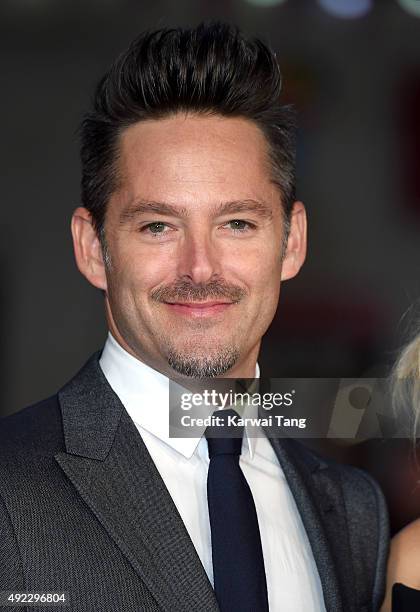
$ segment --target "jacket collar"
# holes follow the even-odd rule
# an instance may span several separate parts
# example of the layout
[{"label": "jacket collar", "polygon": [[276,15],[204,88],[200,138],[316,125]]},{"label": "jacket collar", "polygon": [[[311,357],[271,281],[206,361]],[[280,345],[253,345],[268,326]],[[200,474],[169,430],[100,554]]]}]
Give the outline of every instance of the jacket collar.
[{"label": "jacket collar", "polygon": [[58,394],[62,415],[65,445],[67,453],[96,460],[105,460],[112,446],[123,410],[122,404],[109,386],[99,365],[100,351],[93,355],[75,377],[60,390]]}]

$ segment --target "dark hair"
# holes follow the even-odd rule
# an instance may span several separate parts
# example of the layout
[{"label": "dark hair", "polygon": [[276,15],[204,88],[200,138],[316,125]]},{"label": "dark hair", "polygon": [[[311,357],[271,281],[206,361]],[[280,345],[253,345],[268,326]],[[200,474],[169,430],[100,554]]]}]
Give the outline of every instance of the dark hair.
[{"label": "dark hair", "polygon": [[81,127],[82,203],[90,211],[98,235],[102,238],[107,202],[118,185],[117,168],[119,137],[123,130],[134,123],[147,119],[158,119],[181,111],[246,118],[254,122],[266,136],[273,170],[273,181],[280,187],[286,220],[295,199],[295,128],[294,113],[290,107],[281,106],[279,101],[282,79],[275,55],[264,43],[257,39],[248,39],[235,27],[217,22],[200,25],[192,29],[163,29],[142,33],[116,60],[97,86],[91,111],[85,115]]}]

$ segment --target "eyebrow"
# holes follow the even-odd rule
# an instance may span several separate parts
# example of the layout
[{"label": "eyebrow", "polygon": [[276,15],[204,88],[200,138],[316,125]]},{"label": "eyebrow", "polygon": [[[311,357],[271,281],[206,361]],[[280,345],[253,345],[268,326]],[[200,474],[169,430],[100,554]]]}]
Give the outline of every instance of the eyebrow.
[{"label": "eyebrow", "polygon": [[219,215],[232,214],[240,212],[253,212],[263,218],[271,218],[273,213],[271,206],[264,202],[259,200],[249,199],[233,201],[221,203],[214,212]]},{"label": "eyebrow", "polygon": [[[120,224],[122,225],[131,221],[136,217],[142,214],[154,213],[162,215],[178,217],[189,217],[189,210],[185,207],[179,207],[163,202],[143,200],[137,200],[135,203],[129,206],[121,212],[119,219]],[[216,206],[212,211],[213,214],[219,216],[244,212],[252,212],[263,218],[267,219],[272,217],[272,208],[266,203],[260,200],[248,199],[243,200],[238,200],[223,202]]]}]

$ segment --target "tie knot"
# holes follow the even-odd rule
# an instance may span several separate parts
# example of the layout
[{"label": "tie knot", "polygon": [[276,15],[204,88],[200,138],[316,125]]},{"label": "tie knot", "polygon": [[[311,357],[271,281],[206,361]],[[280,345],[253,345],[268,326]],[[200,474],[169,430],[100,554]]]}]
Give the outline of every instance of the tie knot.
[{"label": "tie knot", "polygon": [[234,420],[239,419],[238,413],[232,409],[224,410],[217,411],[212,415],[217,421],[216,425],[207,427],[204,434],[207,440],[208,446],[208,450],[210,459],[215,456],[220,455],[235,455],[239,456],[241,452],[244,426],[236,424]]}]

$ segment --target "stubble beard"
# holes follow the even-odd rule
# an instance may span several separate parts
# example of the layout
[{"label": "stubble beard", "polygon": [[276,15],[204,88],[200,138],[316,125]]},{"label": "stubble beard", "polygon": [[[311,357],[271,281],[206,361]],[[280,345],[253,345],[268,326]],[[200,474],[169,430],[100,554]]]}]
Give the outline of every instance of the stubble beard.
[{"label": "stubble beard", "polygon": [[204,378],[213,378],[222,376],[228,372],[237,362],[239,358],[239,352],[236,348],[232,347],[221,349],[213,355],[195,355],[169,347],[167,351],[167,360],[170,367],[176,372],[182,376],[199,379]]},{"label": "stubble beard", "polygon": [[194,378],[199,379],[220,377],[224,375],[238,362],[240,354],[238,347],[232,342],[228,344],[219,342],[215,344],[209,341],[205,331],[208,325],[204,325],[202,329],[191,330],[191,337],[188,341],[184,343],[174,340],[174,338],[165,338],[163,345],[166,359],[170,367],[178,374],[184,377]]}]

